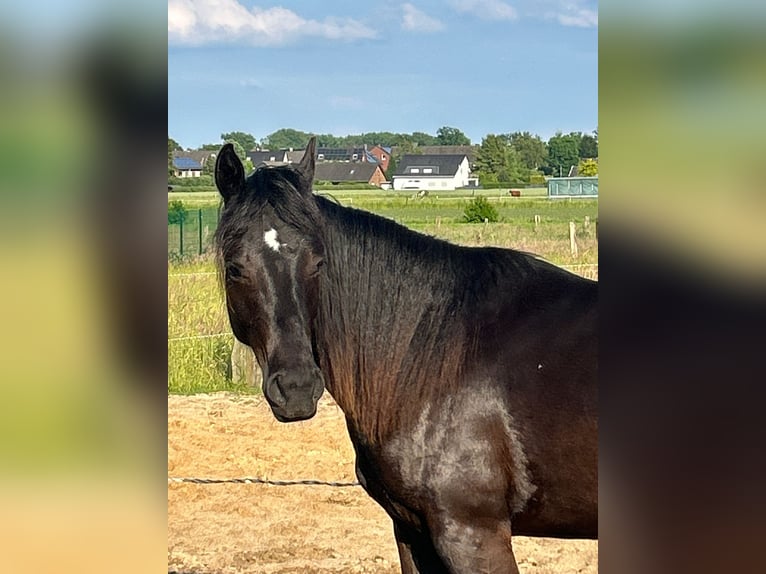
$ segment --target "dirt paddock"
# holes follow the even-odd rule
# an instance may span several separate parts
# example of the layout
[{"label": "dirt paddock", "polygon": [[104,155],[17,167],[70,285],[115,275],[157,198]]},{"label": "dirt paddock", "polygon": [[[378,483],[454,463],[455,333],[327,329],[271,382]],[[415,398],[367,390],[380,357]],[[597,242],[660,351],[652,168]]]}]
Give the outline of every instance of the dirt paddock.
[{"label": "dirt paddock", "polygon": [[[170,483],[168,487],[168,571],[186,574],[400,573],[390,519],[359,487],[339,488],[324,486],[274,486],[251,484],[222,484],[206,485]],[[288,424],[277,423],[262,398],[216,395],[168,396],[168,475],[176,477],[256,477],[287,480],[313,478],[326,481],[354,481],[354,457],[341,412],[325,393],[316,416],[310,421]],[[572,541],[515,537],[513,546],[523,574],[597,573],[598,553],[597,541]]]}]

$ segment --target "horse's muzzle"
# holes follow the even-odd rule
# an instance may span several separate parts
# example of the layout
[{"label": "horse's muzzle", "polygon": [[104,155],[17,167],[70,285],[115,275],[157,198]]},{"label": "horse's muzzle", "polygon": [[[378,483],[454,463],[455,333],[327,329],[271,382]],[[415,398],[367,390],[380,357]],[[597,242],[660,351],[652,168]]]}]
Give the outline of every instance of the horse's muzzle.
[{"label": "horse's muzzle", "polygon": [[316,414],[317,403],[324,390],[324,381],[321,373],[317,367],[305,370],[278,371],[267,378],[263,386],[264,394],[276,419],[281,422],[291,422],[309,419]]}]

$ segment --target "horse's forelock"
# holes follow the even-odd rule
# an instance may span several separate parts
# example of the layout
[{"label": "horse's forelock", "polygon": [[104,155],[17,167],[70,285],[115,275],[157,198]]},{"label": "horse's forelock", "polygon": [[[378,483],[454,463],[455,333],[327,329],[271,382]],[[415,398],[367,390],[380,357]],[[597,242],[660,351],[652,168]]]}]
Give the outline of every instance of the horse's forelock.
[{"label": "horse's forelock", "polygon": [[270,206],[281,221],[297,230],[304,236],[311,239],[318,244],[322,243],[321,217],[309,185],[308,191],[299,188],[305,184],[298,172],[289,165],[279,167],[262,167],[255,171],[248,179],[245,192],[237,201],[222,209],[218,227],[215,234],[216,259],[219,275],[223,274],[223,264],[239,246],[245,233],[255,219],[266,206]]}]

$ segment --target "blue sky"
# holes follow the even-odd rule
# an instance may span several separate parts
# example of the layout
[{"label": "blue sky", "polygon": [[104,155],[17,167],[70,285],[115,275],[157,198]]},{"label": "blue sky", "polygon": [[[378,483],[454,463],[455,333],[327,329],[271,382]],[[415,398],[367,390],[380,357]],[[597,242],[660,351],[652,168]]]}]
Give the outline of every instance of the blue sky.
[{"label": "blue sky", "polygon": [[341,136],[376,131],[410,133],[417,130],[435,135],[440,126],[458,127],[476,144],[487,134],[530,130],[546,139],[559,130],[589,132],[597,128],[597,6],[594,0],[415,0],[408,2],[221,0],[168,0],[168,134],[186,148],[219,141],[220,133],[243,130],[260,139],[282,127]]}]

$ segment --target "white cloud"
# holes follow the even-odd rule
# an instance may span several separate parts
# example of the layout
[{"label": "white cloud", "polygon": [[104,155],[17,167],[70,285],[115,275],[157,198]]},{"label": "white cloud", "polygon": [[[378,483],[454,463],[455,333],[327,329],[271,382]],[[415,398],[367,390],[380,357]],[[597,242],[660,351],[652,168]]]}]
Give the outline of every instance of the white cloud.
[{"label": "white cloud", "polygon": [[244,43],[256,46],[269,46],[285,44],[298,38],[307,36],[336,40],[351,40],[376,37],[376,31],[358,21],[350,18],[327,18],[322,21],[305,19],[290,10],[279,7],[264,9],[257,7],[248,9],[236,0],[168,0],[168,41],[174,44],[197,45],[209,43]]},{"label": "white cloud", "polygon": [[582,8],[575,8],[565,12],[556,14],[555,17],[559,23],[564,26],[582,27],[585,28],[598,26],[598,11]]},{"label": "white cloud", "polygon": [[546,7],[542,12],[544,19],[553,20],[562,26],[588,28],[598,26],[598,14],[596,1],[590,0],[540,0],[541,4]]},{"label": "white cloud", "polygon": [[429,16],[411,4],[406,3],[402,5],[403,13],[401,28],[409,31],[422,32],[435,32],[444,29],[444,24],[437,19]]},{"label": "white cloud", "polygon": [[518,18],[518,12],[514,7],[507,3],[500,0],[452,0],[451,5],[458,13],[469,13],[486,20],[514,20]]}]

